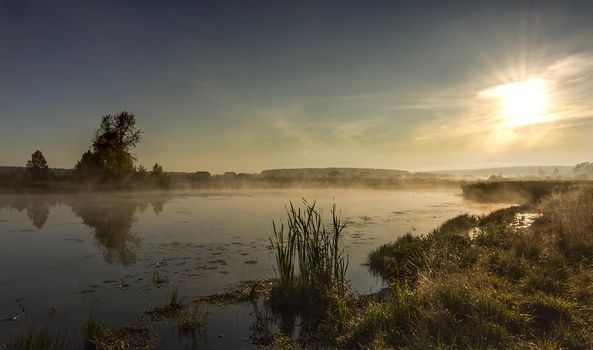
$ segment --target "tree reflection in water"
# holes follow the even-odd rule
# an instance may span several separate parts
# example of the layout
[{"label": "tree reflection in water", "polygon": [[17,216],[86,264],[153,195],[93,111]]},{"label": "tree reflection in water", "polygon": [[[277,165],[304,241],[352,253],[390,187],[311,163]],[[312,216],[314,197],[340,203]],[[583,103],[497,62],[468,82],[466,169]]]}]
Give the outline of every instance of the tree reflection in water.
[{"label": "tree reflection in water", "polygon": [[43,228],[48,219],[50,212],[50,208],[57,204],[56,199],[52,196],[22,195],[12,195],[8,196],[0,196],[0,209],[5,208],[14,209],[20,212],[26,210],[28,218],[32,221],[33,225],[39,230]]},{"label": "tree reflection in water", "polygon": [[110,263],[119,263],[125,266],[135,263],[136,259],[136,255],[135,251],[138,247],[139,241],[135,234],[131,232],[131,228],[134,221],[138,206],[137,202],[125,199],[120,199],[106,200],[102,199],[88,200],[78,198],[71,202],[72,211],[82,219],[83,223],[93,229],[95,233],[95,238],[102,248],[104,259]]},{"label": "tree reflection in water", "polygon": [[137,215],[142,212],[150,205],[154,213],[159,214],[170,197],[163,194],[153,194],[147,195],[137,194],[129,195],[6,195],[0,196],[0,209],[4,208],[15,209],[20,212],[26,209],[28,218],[32,221],[33,225],[39,229],[43,228],[50,214],[50,210],[59,203],[68,206],[77,217],[81,218],[84,224],[93,229],[95,238],[103,252],[103,256],[106,262],[120,264],[127,266],[136,263],[136,254],[140,241],[135,233],[131,231],[132,227]]}]

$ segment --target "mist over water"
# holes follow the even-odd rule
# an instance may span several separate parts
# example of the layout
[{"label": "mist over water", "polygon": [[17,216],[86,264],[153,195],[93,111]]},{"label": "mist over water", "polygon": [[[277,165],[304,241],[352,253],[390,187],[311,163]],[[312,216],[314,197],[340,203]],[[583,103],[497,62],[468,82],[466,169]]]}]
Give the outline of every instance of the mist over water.
[{"label": "mist over water", "polygon": [[[10,334],[32,325],[47,325],[51,328],[69,329],[74,335],[79,334],[84,318],[90,313],[114,326],[137,321],[147,309],[166,303],[173,289],[177,289],[189,299],[221,292],[236,282],[274,277],[268,238],[272,231],[272,221],[279,223],[284,220],[286,203],[300,205],[303,198],[315,202],[327,213],[334,202],[341,211],[341,217],[347,225],[343,243],[350,260],[348,275],[355,290],[364,293],[381,289],[381,280],[371,275],[363,264],[369,251],[407,232],[418,234],[426,233],[446,219],[462,213],[485,213],[497,207],[462,200],[459,190],[430,190],[420,191],[394,190],[297,189],[289,190],[213,190],[158,193],[128,193],[97,195],[0,195],[0,307],[2,319],[25,309],[25,315],[17,321],[0,323],[0,336]],[[244,338],[249,336],[252,312],[245,304],[217,308],[209,316],[206,333],[200,341],[211,347],[246,345]],[[164,328],[160,341],[172,348],[187,341]],[[155,274],[168,282],[155,284],[153,278]],[[217,334],[233,335],[218,339]]]}]

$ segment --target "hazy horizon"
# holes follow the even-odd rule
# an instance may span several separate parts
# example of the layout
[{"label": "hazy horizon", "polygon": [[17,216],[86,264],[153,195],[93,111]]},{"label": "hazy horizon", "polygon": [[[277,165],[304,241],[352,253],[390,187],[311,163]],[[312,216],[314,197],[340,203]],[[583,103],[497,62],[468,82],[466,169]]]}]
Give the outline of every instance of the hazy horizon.
[{"label": "hazy horizon", "polygon": [[[535,174],[538,170],[538,168],[545,168],[548,170],[558,167],[563,168],[574,168],[575,164],[569,164],[565,165],[559,164],[536,164],[524,165],[495,166],[468,168],[454,168],[432,169],[414,169],[392,168],[387,168],[373,167],[373,168],[341,166],[313,167],[270,168],[262,169],[249,172],[245,171],[245,172],[234,169],[225,169],[217,172],[206,169],[174,170],[167,171],[167,172],[180,173],[191,173],[205,171],[210,173],[213,175],[222,175],[227,172],[233,172],[239,174],[259,174],[265,171],[276,170],[289,170],[312,169],[346,169],[377,170],[400,171],[415,173],[420,173],[424,172],[433,173],[443,173],[450,172],[452,173],[466,171],[482,171],[502,169],[510,170],[516,168],[532,168]],[[8,168],[15,167],[26,169],[26,166],[22,165],[0,165],[0,168],[4,167]],[[50,167],[50,169],[56,169],[75,170],[72,167]]]},{"label": "hazy horizon", "polygon": [[0,165],[23,166],[36,149],[42,150],[51,168],[71,168],[86,150],[102,116],[124,110],[134,113],[144,136],[135,151],[140,165],[162,164],[166,171],[257,172],[265,169],[340,167],[395,169],[415,171],[487,168],[505,166],[571,165],[589,160],[593,145],[593,101],[590,97],[593,86],[593,3],[585,1],[493,2],[376,2],[369,4],[350,2],[301,2],[292,5],[273,2],[209,2],[178,1],[165,3],[153,1],[0,1],[0,118]]}]

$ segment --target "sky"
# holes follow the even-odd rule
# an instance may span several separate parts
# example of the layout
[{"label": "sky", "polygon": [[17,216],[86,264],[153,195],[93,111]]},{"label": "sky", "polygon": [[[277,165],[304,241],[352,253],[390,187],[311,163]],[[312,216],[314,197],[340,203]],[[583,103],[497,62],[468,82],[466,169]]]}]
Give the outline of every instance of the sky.
[{"label": "sky", "polygon": [[425,170],[524,165],[567,165],[593,160],[593,1],[250,1],[0,0],[0,165],[24,165],[36,148],[42,151],[51,167],[71,168],[91,144],[92,135],[103,115],[125,110],[135,114],[143,139],[134,151],[140,164],[150,168],[156,161],[169,171],[254,172],[272,168],[320,167],[360,167]]}]

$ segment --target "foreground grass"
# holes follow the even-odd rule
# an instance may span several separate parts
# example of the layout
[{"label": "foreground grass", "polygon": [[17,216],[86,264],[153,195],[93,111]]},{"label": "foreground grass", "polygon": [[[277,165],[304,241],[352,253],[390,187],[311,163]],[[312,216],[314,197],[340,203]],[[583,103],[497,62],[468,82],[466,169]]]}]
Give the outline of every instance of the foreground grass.
[{"label": "foreground grass", "polygon": [[7,350],[63,350],[67,348],[69,344],[68,339],[60,332],[51,333],[46,327],[42,329],[31,329],[15,337],[10,337],[4,342],[0,342],[0,349]]},{"label": "foreground grass", "polygon": [[[345,278],[348,267],[348,258],[340,244],[340,239],[345,226],[341,221],[335,207],[331,211],[331,224],[327,228],[321,210],[317,209],[315,203],[310,204],[303,200],[304,208],[295,208],[291,202],[287,210],[287,222],[279,227],[274,224],[274,237],[269,240],[275,250],[276,270],[278,278],[272,285],[268,304],[274,313],[279,316],[281,328],[285,333],[290,333],[297,325],[302,336],[314,333],[322,322],[327,320],[328,312],[334,307],[336,299],[345,298],[348,291],[348,285]],[[296,324],[297,319],[301,324]]]},{"label": "foreground grass", "polygon": [[[584,187],[543,197],[535,207],[513,207],[495,212],[485,217],[461,216],[447,222],[430,234],[420,237],[406,236],[371,253],[369,259],[370,269],[389,281],[392,290],[386,295],[369,299],[362,307],[349,307],[347,321],[333,326],[341,329],[335,341],[348,346],[366,348],[400,348],[417,349],[472,348],[521,349],[542,348],[591,349],[593,345],[593,188]],[[535,210],[542,215],[530,227],[524,228],[515,226],[516,213]]]}]

